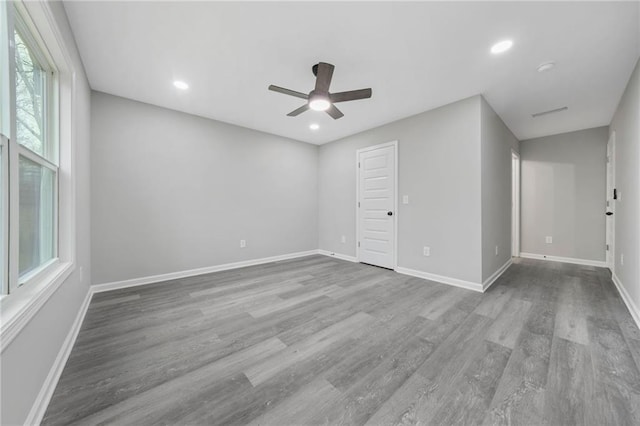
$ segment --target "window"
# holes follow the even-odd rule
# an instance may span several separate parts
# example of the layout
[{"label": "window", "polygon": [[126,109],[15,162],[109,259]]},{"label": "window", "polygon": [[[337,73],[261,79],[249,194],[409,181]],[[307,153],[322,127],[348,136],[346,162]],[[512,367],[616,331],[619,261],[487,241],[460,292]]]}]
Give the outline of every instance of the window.
[{"label": "window", "polygon": [[56,71],[43,43],[25,11],[3,2],[2,9],[3,30],[8,29],[3,35],[2,77],[4,93],[10,94],[2,97],[2,137],[0,141],[0,175],[2,179],[0,203],[0,215],[2,219],[3,264],[1,268],[2,294],[7,295],[30,283],[58,261],[58,157]]}]

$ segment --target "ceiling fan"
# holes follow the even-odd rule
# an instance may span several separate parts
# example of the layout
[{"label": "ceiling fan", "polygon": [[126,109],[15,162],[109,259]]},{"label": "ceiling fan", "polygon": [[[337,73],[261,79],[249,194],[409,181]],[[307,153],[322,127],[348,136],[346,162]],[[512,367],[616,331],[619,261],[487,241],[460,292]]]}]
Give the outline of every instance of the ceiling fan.
[{"label": "ceiling fan", "polygon": [[312,66],[312,70],[316,78],[315,88],[307,94],[273,85],[269,85],[269,90],[285,94],[307,100],[306,104],[286,115],[294,117],[310,109],[318,111],[326,111],[333,119],[339,119],[345,115],[333,104],[342,102],[370,98],[372,94],[371,88],[335,93],[329,93],[329,89],[334,69],[334,65],[322,62]]}]

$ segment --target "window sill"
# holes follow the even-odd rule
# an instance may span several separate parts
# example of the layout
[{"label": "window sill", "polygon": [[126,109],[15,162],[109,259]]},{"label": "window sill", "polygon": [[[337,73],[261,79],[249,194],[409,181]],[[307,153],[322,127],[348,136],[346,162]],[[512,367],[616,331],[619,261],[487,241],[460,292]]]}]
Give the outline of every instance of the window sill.
[{"label": "window sill", "polygon": [[73,263],[69,262],[58,262],[37,276],[37,280],[21,287],[14,293],[4,296],[0,300],[0,354],[4,351],[12,341],[29,322],[69,276],[73,270]]}]

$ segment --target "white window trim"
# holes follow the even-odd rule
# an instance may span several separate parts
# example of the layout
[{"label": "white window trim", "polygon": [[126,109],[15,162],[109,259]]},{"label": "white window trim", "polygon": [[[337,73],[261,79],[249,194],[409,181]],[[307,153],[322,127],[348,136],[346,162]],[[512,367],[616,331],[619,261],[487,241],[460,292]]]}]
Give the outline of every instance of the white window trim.
[{"label": "white window trim", "polygon": [[58,88],[56,101],[59,109],[58,121],[55,125],[59,136],[58,171],[58,257],[50,263],[31,275],[28,284],[21,286],[8,295],[0,298],[0,354],[4,351],[12,341],[46,303],[49,299],[69,277],[75,268],[76,250],[75,208],[76,204],[76,191],[75,156],[76,134],[73,124],[76,113],[75,107],[76,99],[76,72],[63,36],[58,27],[52,11],[46,2],[26,2],[16,2],[16,6],[30,18],[31,22],[47,45],[46,49],[58,71]]}]

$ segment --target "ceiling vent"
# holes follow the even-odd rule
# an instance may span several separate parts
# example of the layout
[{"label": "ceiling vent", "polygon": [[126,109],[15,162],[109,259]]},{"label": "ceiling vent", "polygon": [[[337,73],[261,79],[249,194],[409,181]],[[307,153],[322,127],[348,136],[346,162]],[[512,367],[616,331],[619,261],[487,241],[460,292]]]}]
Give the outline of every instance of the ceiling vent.
[{"label": "ceiling vent", "polygon": [[563,107],[559,108],[542,112],[540,112],[532,114],[532,117],[535,118],[545,115],[560,112],[568,109],[567,105]]}]

